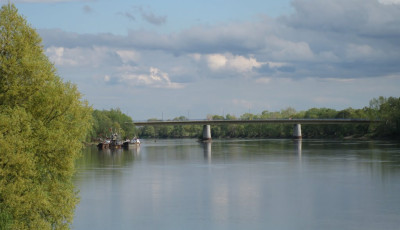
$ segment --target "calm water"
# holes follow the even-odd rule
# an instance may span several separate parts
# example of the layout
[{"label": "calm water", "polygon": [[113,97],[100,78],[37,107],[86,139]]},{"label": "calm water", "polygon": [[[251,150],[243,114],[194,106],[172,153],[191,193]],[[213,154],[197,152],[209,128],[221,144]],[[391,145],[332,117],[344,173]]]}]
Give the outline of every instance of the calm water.
[{"label": "calm water", "polygon": [[319,230],[323,229],[400,230],[400,142],[363,141],[289,140],[215,140],[210,144],[198,143],[194,140],[145,140],[140,148],[127,151],[98,151],[95,147],[85,149],[83,157],[78,163],[78,173],[75,179],[75,183],[80,192],[81,201],[76,210],[73,229],[251,229],[272,229],[277,230],[296,229]]}]

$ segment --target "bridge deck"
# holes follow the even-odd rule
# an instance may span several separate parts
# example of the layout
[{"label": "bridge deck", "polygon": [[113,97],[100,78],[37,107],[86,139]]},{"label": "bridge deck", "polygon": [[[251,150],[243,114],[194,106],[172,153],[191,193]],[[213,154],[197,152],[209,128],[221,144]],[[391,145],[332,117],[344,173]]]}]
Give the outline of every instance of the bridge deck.
[{"label": "bridge deck", "polygon": [[134,121],[135,126],[146,126],[167,125],[213,125],[236,124],[365,124],[376,123],[381,122],[377,120],[355,119],[265,119],[261,120],[198,120],[176,121],[147,121],[143,122],[139,121]]}]

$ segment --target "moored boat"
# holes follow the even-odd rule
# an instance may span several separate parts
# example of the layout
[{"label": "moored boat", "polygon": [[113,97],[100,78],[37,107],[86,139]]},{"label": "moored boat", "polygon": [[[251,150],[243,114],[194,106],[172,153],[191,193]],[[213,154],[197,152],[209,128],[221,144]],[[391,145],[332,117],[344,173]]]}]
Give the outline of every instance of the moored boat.
[{"label": "moored boat", "polygon": [[120,141],[119,136],[117,133],[112,133],[111,138],[107,138],[107,139],[98,143],[97,147],[100,149],[118,149],[122,148],[124,142]]},{"label": "moored boat", "polygon": [[107,139],[103,141],[102,141],[97,144],[97,147],[100,149],[109,149],[110,147],[111,140]]},{"label": "moored boat", "polygon": [[132,140],[127,139],[123,144],[123,147],[126,148],[133,148],[139,146],[140,146],[140,141],[139,139],[135,137],[136,138],[130,139]]},{"label": "moored boat", "polygon": [[123,144],[122,141],[120,141],[118,137],[119,135],[116,133],[112,134],[112,136],[110,146],[111,149],[119,149],[121,148]]}]

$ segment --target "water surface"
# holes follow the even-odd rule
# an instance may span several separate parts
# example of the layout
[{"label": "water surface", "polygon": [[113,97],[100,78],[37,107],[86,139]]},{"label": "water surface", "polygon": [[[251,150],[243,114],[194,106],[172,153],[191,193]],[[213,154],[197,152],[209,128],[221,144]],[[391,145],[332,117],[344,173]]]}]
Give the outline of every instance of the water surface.
[{"label": "water surface", "polygon": [[80,192],[81,201],[76,210],[73,229],[273,229],[277,230],[290,229],[360,229],[364,230],[373,229],[400,230],[400,144],[396,142],[368,141],[284,140],[215,140],[211,143],[199,143],[194,140],[179,139],[175,140],[144,140],[140,148],[128,150],[100,151],[95,148],[86,148],[77,166],[78,170],[75,183]]}]

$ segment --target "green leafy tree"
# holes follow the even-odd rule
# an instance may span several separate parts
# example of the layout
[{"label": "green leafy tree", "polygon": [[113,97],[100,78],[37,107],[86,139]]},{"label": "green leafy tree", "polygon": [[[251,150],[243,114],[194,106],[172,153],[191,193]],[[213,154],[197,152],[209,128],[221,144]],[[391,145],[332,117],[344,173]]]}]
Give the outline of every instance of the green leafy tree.
[{"label": "green leafy tree", "polygon": [[[172,136],[177,138],[181,138],[185,136],[187,136],[187,135],[183,126],[181,125],[174,125],[171,133]],[[188,119],[184,116],[179,116],[181,117],[177,117],[172,120],[174,121],[187,121]]]},{"label": "green leafy tree", "polygon": [[141,130],[141,136],[148,137],[155,137],[156,135],[155,131],[153,126],[144,126]]},{"label": "green leafy tree", "polygon": [[156,132],[155,137],[158,138],[167,138],[172,137],[173,126],[168,125],[162,126],[154,126],[154,128]]},{"label": "green leafy tree", "polygon": [[73,217],[74,209],[78,201],[77,194],[73,187],[72,178],[74,171],[74,165],[91,124],[91,108],[81,100],[81,96],[74,84],[63,82],[57,74],[53,65],[45,55],[39,35],[29,26],[24,18],[18,14],[16,7],[11,4],[3,5],[0,11],[0,158],[0,225],[2,229],[68,229]]},{"label": "green leafy tree", "polygon": [[383,97],[378,97],[380,98],[370,100],[370,117],[373,118],[382,120],[382,122],[378,124],[374,127],[374,135],[381,137],[400,137],[400,98],[392,97],[387,98]]},{"label": "green leafy tree", "polygon": [[107,115],[104,111],[94,110],[93,113],[93,129],[92,138],[99,138],[97,137],[103,138],[109,136],[110,136],[110,129],[112,126],[113,122]]},{"label": "green leafy tree", "polygon": [[127,115],[122,113],[120,109],[113,109],[109,110],[93,110],[93,116],[94,122],[93,129],[91,133],[91,139],[103,138],[111,136],[111,130],[119,133],[122,138],[131,138],[136,136],[136,130],[132,118]]}]

